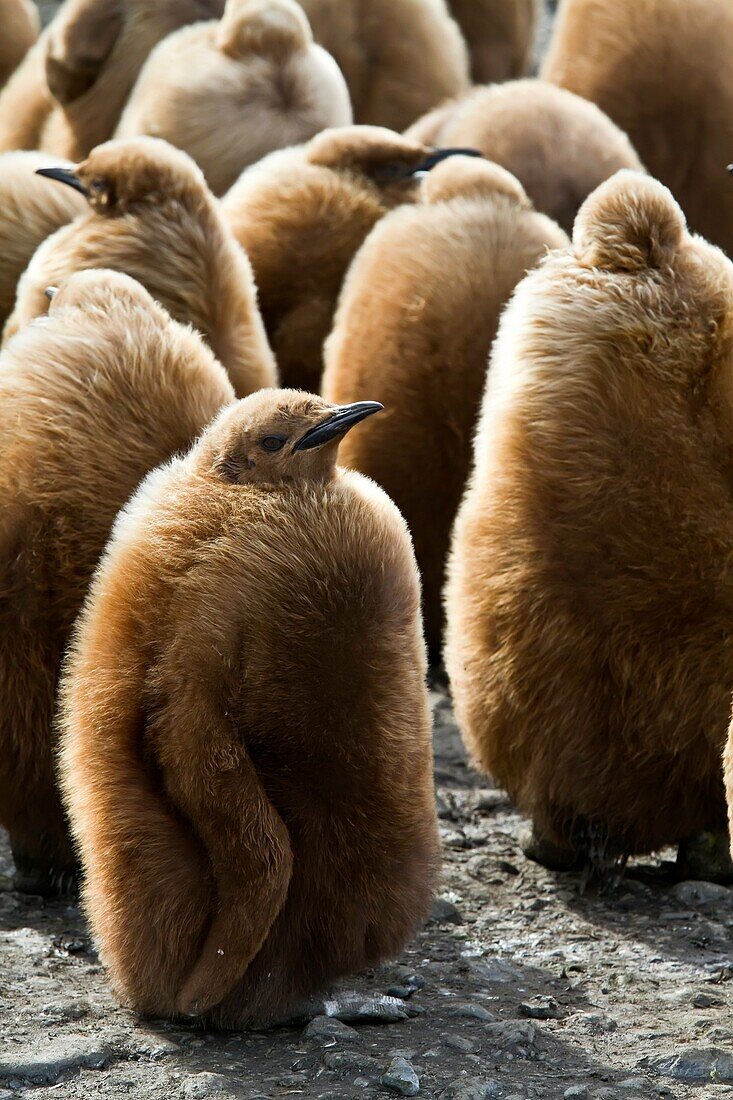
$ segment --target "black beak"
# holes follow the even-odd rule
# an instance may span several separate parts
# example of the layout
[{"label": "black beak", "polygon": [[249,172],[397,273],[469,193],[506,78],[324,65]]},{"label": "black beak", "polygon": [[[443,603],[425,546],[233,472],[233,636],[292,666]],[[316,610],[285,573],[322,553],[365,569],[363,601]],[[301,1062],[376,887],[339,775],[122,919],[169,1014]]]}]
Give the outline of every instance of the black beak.
[{"label": "black beak", "polygon": [[62,168],[41,168],[36,170],[37,175],[55,180],[63,183],[75,189],[86,197],[89,197],[89,191],[85,186],[70,169]]},{"label": "black beak", "polygon": [[383,410],[384,406],[378,402],[365,401],[338,407],[337,411],[326,420],[308,431],[293,447],[293,451],[309,450],[331,441],[343,435],[358,423],[370,416]]},{"label": "black beak", "polygon": [[450,157],[455,156],[465,156],[482,158],[483,154],[478,150],[470,148],[454,148],[436,149],[430,154],[417,167],[412,170],[411,175],[430,172],[437,164]]}]

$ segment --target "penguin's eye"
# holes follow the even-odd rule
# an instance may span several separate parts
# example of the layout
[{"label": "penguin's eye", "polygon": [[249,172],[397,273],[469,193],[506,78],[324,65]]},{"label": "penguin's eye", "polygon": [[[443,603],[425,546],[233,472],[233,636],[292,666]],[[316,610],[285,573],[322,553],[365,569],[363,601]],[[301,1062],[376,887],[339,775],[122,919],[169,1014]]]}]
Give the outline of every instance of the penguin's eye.
[{"label": "penguin's eye", "polygon": [[97,193],[101,193],[105,188],[105,180],[101,178],[96,178],[91,181],[90,186],[91,190]]},{"label": "penguin's eye", "polygon": [[286,442],[286,438],[279,436],[268,436],[261,439],[260,446],[266,451],[272,453],[276,452],[282,449]]}]

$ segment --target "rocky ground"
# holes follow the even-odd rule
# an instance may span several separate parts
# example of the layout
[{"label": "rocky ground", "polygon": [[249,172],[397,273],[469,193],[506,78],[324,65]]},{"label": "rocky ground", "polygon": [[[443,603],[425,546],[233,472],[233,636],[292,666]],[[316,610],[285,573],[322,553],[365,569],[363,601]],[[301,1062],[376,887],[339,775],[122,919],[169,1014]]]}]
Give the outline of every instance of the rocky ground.
[{"label": "rocky ground", "polygon": [[[583,890],[580,876],[550,873],[523,858],[517,836],[524,823],[503,795],[468,767],[446,695],[434,691],[437,793],[445,853],[444,882],[432,920],[396,962],[349,982],[311,1023],[264,1034],[210,1034],[185,1026],[139,1021],[115,1003],[77,906],[18,895],[11,888],[11,861],[3,838],[0,850],[0,1100],[18,1096],[33,1100],[134,1096],[154,1100],[273,1100],[281,1097],[326,1100],[415,1095],[456,1100],[705,1098],[733,1095],[733,889],[686,882],[673,884],[661,859],[636,863],[616,891],[605,896]],[[381,1014],[385,1020],[354,1021],[362,1013]]]},{"label": "rocky ground", "polygon": [[447,696],[435,691],[436,782],[445,853],[444,882],[432,919],[397,962],[357,978],[323,1007],[312,1023],[265,1034],[227,1035],[153,1021],[142,1023],[114,1002],[78,907],[66,901],[45,902],[17,894],[11,888],[12,865],[5,837],[0,833],[0,1100],[20,1096],[35,1100],[130,1096],[156,1100],[273,1100],[281,1097],[326,1100],[415,1095],[453,1100],[555,1100],[640,1100],[653,1097],[710,1099],[733,1094],[733,889],[674,881],[662,857],[635,864],[615,892],[603,896],[583,890],[580,876],[553,874],[524,859],[517,838],[524,824],[507,800],[467,766]]}]

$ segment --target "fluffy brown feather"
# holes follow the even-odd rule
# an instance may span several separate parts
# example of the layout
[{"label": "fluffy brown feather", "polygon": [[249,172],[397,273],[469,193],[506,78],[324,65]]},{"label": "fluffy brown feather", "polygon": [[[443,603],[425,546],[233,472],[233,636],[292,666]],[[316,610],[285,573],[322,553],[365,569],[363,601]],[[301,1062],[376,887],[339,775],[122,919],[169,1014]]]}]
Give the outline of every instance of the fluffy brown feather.
[{"label": "fluffy brown feather", "polygon": [[55,692],[64,647],[117,512],[150,469],[190,444],[234,393],[222,368],[196,333],[173,322],[138,283],[112,272],[97,271],[75,274],[53,299],[49,316],[27,327],[0,355],[0,823],[8,829],[20,880],[34,891],[51,888],[74,865],[54,778],[52,720]]},{"label": "fluffy brown feather", "polygon": [[601,838],[615,854],[650,851],[725,822],[721,765],[733,680],[733,398],[733,266],[717,249],[687,233],[682,214],[668,190],[652,179],[624,171],[599,188],[581,209],[570,250],[554,254],[520,285],[497,337],[475,448],[475,469],[457,521],[449,570],[446,659],[461,727],[474,758],[509,790],[545,839],[585,850],[588,837]]},{"label": "fluffy brown feather", "polygon": [[146,134],[164,138],[189,153],[203,170],[211,189],[219,196],[233,184],[243,169],[272,151],[305,142],[325,128],[351,124],[352,116],[347,86],[334,59],[314,42],[306,17],[295,0],[228,0],[222,22],[201,23],[170,36],[152,52],[129,99],[117,132],[118,138]]},{"label": "fluffy brown feather", "polygon": [[84,158],[95,146],[112,137],[129,94],[150,51],[171,32],[196,21],[220,17],[224,0],[102,0],[66,0],[0,96],[0,150],[40,148],[75,161]]},{"label": "fluffy brown feather", "polygon": [[311,24],[315,39],[332,54],[344,74],[350,93],[356,122],[385,127],[401,131],[444,99],[461,94],[470,86],[468,54],[461,32],[449,13],[443,0],[324,0],[301,0]]},{"label": "fluffy brown feather", "polygon": [[475,84],[485,84],[515,79],[525,75],[529,67],[541,0],[449,0],[449,10],[460,26],[468,46],[471,62],[472,79]]},{"label": "fluffy brown feather", "polygon": [[231,230],[252,261],[265,325],[285,385],[319,391],[323,366],[323,344],[331,329],[338,296],[351,260],[376,222],[391,208],[414,198],[418,187],[408,173],[422,162],[429,148],[385,129],[364,126],[329,130],[302,147],[275,153],[246,171],[222,201],[222,213]]},{"label": "fluffy brown feather", "polygon": [[[419,610],[419,581],[407,530],[395,507],[371,481],[335,468],[337,441],[301,452],[292,445],[334,411],[324,400],[296,391],[263,391],[225,411],[189,454],[152,474],[119,519],[78,627],[62,691],[62,772],[66,800],[85,870],[85,906],[116,988],[137,1011],[170,1016],[194,1012],[215,1025],[235,1027],[269,1021],[305,995],[399,950],[428,909],[439,859],[431,771],[430,721]],[[275,435],[287,441],[276,454],[261,445]]]},{"label": "fluffy brown feather", "polygon": [[649,171],[669,187],[681,205],[692,228],[733,255],[733,183],[724,168],[733,158],[733,74],[730,60],[733,53],[733,6],[726,0],[613,0],[563,0],[542,76],[598,104],[629,135]]},{"label": "fluffy brown feather", "polygon": [[489,353],[503,308],[526,271],[537,264],[548,249],[567,245],[567,236],[545,216],[534,212],[520,184],[504,170],[484,160],[456,157],[439,164],[423,182],[423,202],[394,211],[377,225],[351,265],[327,347],[323,394],[330,401],[346,403],[370,397],[383,403],[387,411],[345,439],[341,449],[341,462],[375,479],[391,496],[409,524],[423,583],[423,602],[428,645],[439,654],[442,634],[441,596],[451,528],[468,473],[472,438],[485,380]]},{"label": "fluffy brown feather", "polygon": [[38,10],[32,0],[0,0],[0,27],[2,31],[0,38],[0,88],[4,84],[20,64],[25,56],[38,38],[40,27],[40,20]]},{"label": "fluffy brown feather", "polygon": [[39,245],[60,227],[67,224],[85,210],[84,198],[69,188],[61,188],[53,182],[38,176],[35,170],[58,163],[44,154],[26,151],[0,154],[0,280],[0,332],[14,306],[18,282]]},{"label": "fluffy brown feather", "polygon": [[470,147],[480,150],[487,158],[500,165],[519,179],[536,209],[550,216],[569,233],[582,202],[601,183],[620,169],[642,170],[641,163],[626,135],[593,103],[539,80],[528,79],[494,86],[476,88],[466,97],[452,104],[444,105],[421,120],[406,133],[408,137],[431,145]]},{"label": "fluffy brown feather", "polygon": [[255,286],[249,261],[228,230],[197,166],[187,155],[160,140],[146,137],[103,144],[75,169],[76,177],[89,192],[89,210],[48,239],[37,251],[19,285],[15,309],[5,326],[5,342],[49,306],[44,290],[50,285],[58,285],[76,271],[103,266],[124,272],[138,280],[180,323],[191,323],[204,336],[229,373],[238,397],[276,383],[276,370],[257,305]]}]

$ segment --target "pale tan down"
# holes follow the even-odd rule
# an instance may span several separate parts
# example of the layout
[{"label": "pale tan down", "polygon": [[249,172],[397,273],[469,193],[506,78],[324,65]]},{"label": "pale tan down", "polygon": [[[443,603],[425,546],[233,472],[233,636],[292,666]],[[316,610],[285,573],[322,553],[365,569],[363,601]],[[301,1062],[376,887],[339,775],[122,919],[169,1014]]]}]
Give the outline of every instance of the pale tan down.
[{"label": "pale tan down", "polygon": [[224,0],[66,0],[0,96],[0,150],[40,148],[73,160],[81,159],[96,145],[112,137],[129,94],[144,63],[153,47],[169,34],[187,24],[220,16]]},{"label": "pale tan down", "polygon": [[542,76],[596,103],[629,135],[650,173],[669,186],[684,210],[691,227],[733,255],[733,182],[725,170],[733,155],[733,4],[724,0],[563,0]]},{"label": "pale tan down", "polygon": [[470,86],[469,64],[466,46],[458,26],[449,14],[444,0],[301,0],[311,24],[315,39],[333,55],[345,76],[350,91],[355,122],[382,126],[401,131],[444,99],[464,93]]},{"label": "pale tan down", "polygon": [[567,245],[567,237],[549,218],[534,211],[519,183],[504,170],[484,160],[455,157],[441,162],[422,183],[422,202],[393,211],[378,223],[353,261],[342,292],[332,334],[327,341],[323,393],[328,400],[341,403],[371,398],[385,404],[385,414],[371,419],[342,442],[341,462],[377,480],[397,504],[410,527],[422,580],[426,636],[433,656],[439,657],[442,637],[442,590],[451,529],[469,470],[472,438],[488,366],[488,358],[502,310],[522,276],[551,249]]},{"label": "pale tan down", "polygon": [[85,199],[76,192],[36,175],[36,169],[57,164],[57,160],[41,153],[27,151],[0,154],[0,332],[14,306],[18,282],[40,244],[60,227],[70,222],[86,209]]},{"label": "pale tan down", "polygon": [[221,195],[234,183],[241,171],[273,150],[299,144],[328,127],[347,125],[353,120],[348,90],[335,60],[314,42],[306,17],[295,0],[228,0],[222,22],[202,23],[171,35],[152,52],[132,93],[117,130],[118,138],[146,134],[164,138],[190,154],[200,165],[214,194]]},{"label": "pale tan down", "polygon": [[276,383],[276,368],[257,305],[256,290],[249,261],[228,230],[197,166],[187,155],[158,139],[144,137],[102,145],[76,168],[76,178],[89,190],[88,211],[50,237],[37,251],[19,285],[15,309],[5,326],[4,341],[48,308],[47,286],[58,285],[79,269],[107,267],[132,275],[179,321],[191,324],[200,331],[228,372],[238,397]]},{"label": "pale tan down", "polygon": [[40,26],[40,20],[38,10],[32,0],[0,0],[0,88],[2,87],[21,62],[38,37]]},{"label": "pale tan down", "polygon": [[598,107],[577,96],[539,80],[529,79],[490,87],[478,87],[462,100],[445,106],[430,114],[408,130],[407,135],[426,144],[475,148],[519,178],[536,209],[551,216],[567,232],[571,231],[576,214],[585,199],[599,184],[622,168],[641,170],[641,163],[628,138]]}]

